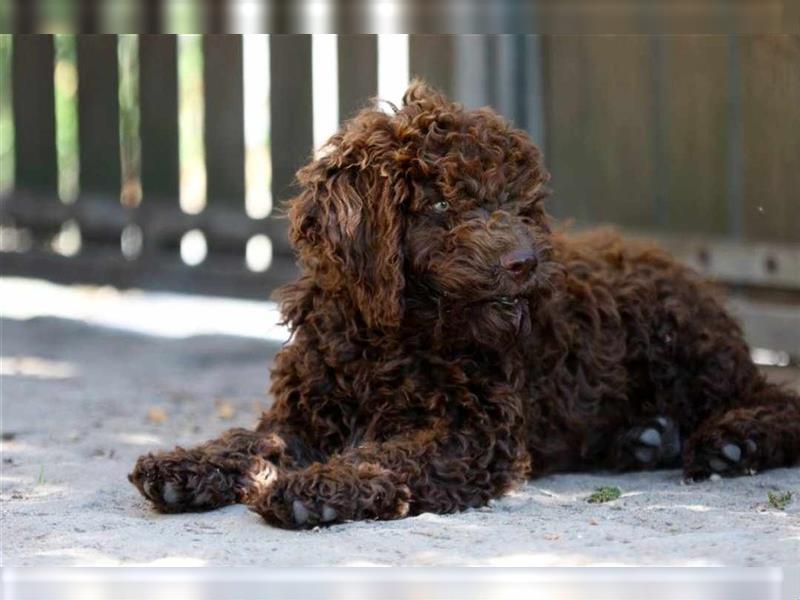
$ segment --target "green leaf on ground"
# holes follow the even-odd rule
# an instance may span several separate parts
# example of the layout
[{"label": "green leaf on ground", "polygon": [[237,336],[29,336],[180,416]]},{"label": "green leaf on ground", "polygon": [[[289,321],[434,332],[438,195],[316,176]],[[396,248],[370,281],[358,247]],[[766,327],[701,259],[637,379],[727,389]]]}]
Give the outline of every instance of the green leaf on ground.
[{"label": "green leaf on ground", "polygon": [[618,499],[621,495],[621,490],[617,487],[601,487],[597,489],[587,498],[587,502],[592,503],[604,503]]},{"label": "green leaf on ground", "polygon": [[768,494],[768,499],[771,506],[779,510],[785,510],[786,507],[790,502],[792,498],[792,492],[774,492],[770,491]]}]

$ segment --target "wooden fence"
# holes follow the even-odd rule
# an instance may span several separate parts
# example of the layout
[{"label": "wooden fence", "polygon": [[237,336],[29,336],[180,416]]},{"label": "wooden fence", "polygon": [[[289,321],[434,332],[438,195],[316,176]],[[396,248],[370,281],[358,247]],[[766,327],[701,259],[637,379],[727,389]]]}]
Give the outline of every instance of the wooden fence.
[{"label": "wooden fence", "polygon": [[[800,357],[800,324],[796,315],[800,288],[800,37],[796,36],[409,36],[410,75],[424,77],[467,106],[490,104],[529,132],[544,149],[555,192],[549,207],[557,216],[574,218],[578,226],[607,222],[661,239],[678,255],[738,290],[777,304],[778,316],[755,328],[757,343],[787,349]],[[13,38],[13,108],[15,136],[15,185],[0,204],[0,223],[9,231],[24,232],[31,243],[0,255],[1,273],[36,276],[64,282],[98,282],[119,285],[261,298],[296,273],[283,222],[277,214],[253,220],[244,212],[245,132],[243,113],[243,39],[239,36],[208,35],[203,38],[207,207],[198,214],[186,214],[179,207],[178,45],[175,36],[138,36],[142,202],[121,202],[119,70],[117,36],[79,36],[77,40],[80,194],[72,204],[59,201],[54,96],[54,38],[20,35]],[[308,159],[312,146],[312,41],[308,35],[269,36],[272,185],[275,206],[292,194],[293,172]],[[346,35],[337,37],[340,116],[346,118],[378,92],[378,41],[376,35]],[[274,257],[266,273],[249,271],[244,262],[245,245],[256,234],[270,238]],[[181,261],[178,249],[185,232],[202,230],[208,245],[207,259],[192,268]],[[83,245],[76,256],[51,252],[52,239],[67,222],[79,226]],[[121,239],[134,231],[142,251],[127,257],[121,250]],[[748,323],[774,313],[747,303]]]}]

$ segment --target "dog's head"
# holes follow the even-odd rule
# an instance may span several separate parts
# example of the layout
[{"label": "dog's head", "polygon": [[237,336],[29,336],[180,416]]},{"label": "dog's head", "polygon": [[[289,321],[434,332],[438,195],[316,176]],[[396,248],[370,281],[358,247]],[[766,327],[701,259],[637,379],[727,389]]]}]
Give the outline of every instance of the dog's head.
[{"label": "dog's head", "polygon": [[537,290],[546,285],[550,267],[549,224],[542,205],[548,175],[542,165],[540,153],[527,136],[489,109],[468,111],[419,82],[413,82],[405,94],[402,106],[390,115],[371,108],[363,111],[330,140],[321,156],[299,171],[298,180],[304,190],[290,205],[291,240],[299,252],[302,265],[320,288],[338,292],[346,290],[368,326],[380,329],[398,328],[407,313],[436,315],[438,321],[464,322],[465,327],[484,322],[488,331],[519,330]]}]

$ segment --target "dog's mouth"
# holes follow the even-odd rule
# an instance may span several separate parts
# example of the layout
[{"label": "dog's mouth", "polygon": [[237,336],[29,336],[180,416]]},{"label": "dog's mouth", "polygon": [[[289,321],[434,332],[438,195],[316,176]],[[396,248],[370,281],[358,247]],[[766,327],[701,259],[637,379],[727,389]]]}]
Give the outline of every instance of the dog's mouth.
[{"label": "dog's mouth", "polygon": [[489,296],[467,303],[467,306],[477,307],[486,306],[490,306],[507,309],[517,309],[525,299],[524,295],[520,294],[518,295],[507,295]]},{"label": "dog's mouth", "polygon": [[530,317],[530,307],[527,296],[521,294],[519,295],[505,295],[492,297],[486,301],[485,305],[493,312],[509,323],[513,328],[514,332],[519,333],[523,332],[527,327]]},{"label": "dog's mouth", "polygon": [[517,308],[524,299],[520,294],[516,296],[499,296],[488,299],[487,302],[506,308]]}]

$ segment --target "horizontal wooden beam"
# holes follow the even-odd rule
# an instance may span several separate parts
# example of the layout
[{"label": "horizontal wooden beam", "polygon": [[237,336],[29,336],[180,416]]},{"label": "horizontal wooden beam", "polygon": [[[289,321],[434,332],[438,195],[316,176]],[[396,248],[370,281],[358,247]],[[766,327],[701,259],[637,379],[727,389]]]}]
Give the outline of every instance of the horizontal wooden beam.
[{"label": "horizontal wooden beam", "polygon": [[262,220],[249,219],[243,212],[212,204],[200,214],[192,215],[184,213],[177,207],[175,201],[163,202],[153,198],[136,208],[125,208],[118,202],[109,202],[106,197],[82,196],[80,202],[70,205],[52,202],[45,206],[43,198],[28,195],[23,192],[16,192],[0,203],[0,217],[11,219],[16,226],[47,231],[57,230],[65,221],[74,220],[88,236],[103,237],[118,236],[127,225],[134,223],[140,226],[149,244],[157,246],[174,246],[184,233],[193,229],[201,229],[209,240],[209,246],[243,247],[247,240],[257,234],[265,234],[271,239],[274,256],[289,257],[294,255],[288,239],[288,222],[276,215]]},{"label": "horizontal wooden beam", "polygon": [[222,256],[209,255],[202,264],[194,267],[184,264],[176,252],[160,252],[145,261],[127,260],[121,255],[110,254],[107,248],[83,248],[76,256],[68,257],[39,250],[0,253],[0,275],[39,278],[66,284],[88,284],[109,285],[122,289],[134,288],[247,298],[267,299],[275,289],[297,277],[297,269],[291,261],[285,260],[273,262],[267,271],[259,273],[248,271],[244,264],[244,257],[237,259],[230,255]]},{"label": "horizontal wooden beam", "polygon": [[679,260],[690,266],[708,278],[730,285],[741,285],[800,291],[800,244],[755,242],[704,236],[673,235],[637,233],[636,236],[654,241],[663,247]]}]

